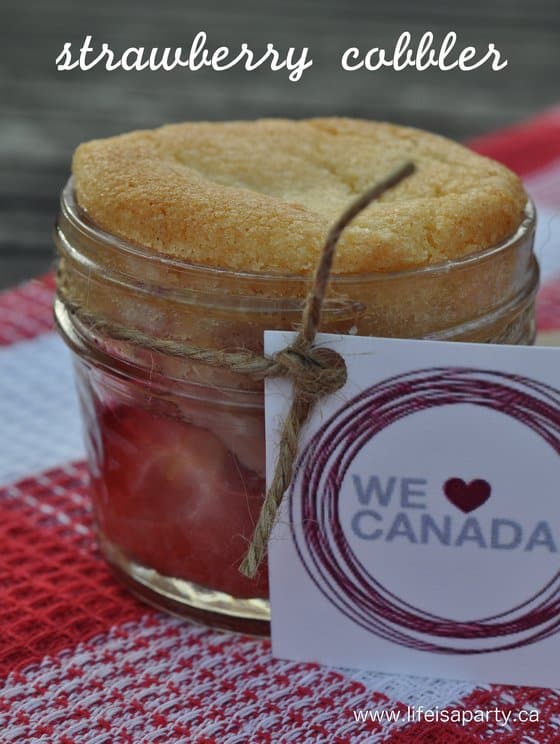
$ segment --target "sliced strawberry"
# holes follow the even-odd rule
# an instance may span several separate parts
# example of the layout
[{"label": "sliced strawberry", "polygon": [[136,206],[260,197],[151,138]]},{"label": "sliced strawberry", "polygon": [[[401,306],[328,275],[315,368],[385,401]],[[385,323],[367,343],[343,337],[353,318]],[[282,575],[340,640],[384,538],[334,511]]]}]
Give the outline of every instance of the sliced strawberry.
[{"label": "sliced strawberry", "polygon": [[134,560],[165,575],[184,579],[239,597],[267,596],[267,572],[264,566],[256,580],[248,580],[239,573],[238,568],[260,510],[264,491],[263,479],[243,466],[216,435],[205,429],[176,420],[155,415],[139,408],[120,406],[106,409],[100,415],[101,452],[100,477],[95,479],[99,522],[104,535]]},{"label": "sliced strawberry", "polygon": [[[215,434],[246,468],[263,476],[265,472],[265,458],[264,411],[260,409],[246,409],[241,412],[224,405],[210,405],[207,400],[198,400],[185,396],[175,401],[180,417],[190,423],[208,430]],[[206,395],[211,394],[211,390],[207,389]]]}]

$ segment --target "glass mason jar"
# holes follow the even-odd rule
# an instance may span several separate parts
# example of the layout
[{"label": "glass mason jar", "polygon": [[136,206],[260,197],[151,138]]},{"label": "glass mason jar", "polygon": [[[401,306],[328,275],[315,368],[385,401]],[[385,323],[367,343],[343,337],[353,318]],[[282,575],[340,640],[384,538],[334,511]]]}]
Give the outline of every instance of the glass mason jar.
[{"label": "glass mason jar", "polygon": [[[117,576],[147,602],[196,621],[252,633],[268,633],[270,615],[266,564],[252,581],[238,572],[263,500],[265,464],[263,386],[243,376],[152,349],[145,339],[155,337],[212,349],[248,349],[262,354],[264,329],[294,329],[300,319],[308,284],[306,277],[222,270],[197,266],[157,255],[99,229],[78,209],[70,180],[63,191],[55,238],[60,256],[59,292],[54,311],[62,335],[72,350],[85,431],[95,517],[101,549]],[[400,272],[359,275],[333,275],[320,330],[327,332],[529,345],[535,338],[534,305],[539,273],[533,250],[535,215],[530,202],[517,232],[507,241],[461,259]],[[140,341],[122,341],[106,330],[113,323],[139,334]]]}]

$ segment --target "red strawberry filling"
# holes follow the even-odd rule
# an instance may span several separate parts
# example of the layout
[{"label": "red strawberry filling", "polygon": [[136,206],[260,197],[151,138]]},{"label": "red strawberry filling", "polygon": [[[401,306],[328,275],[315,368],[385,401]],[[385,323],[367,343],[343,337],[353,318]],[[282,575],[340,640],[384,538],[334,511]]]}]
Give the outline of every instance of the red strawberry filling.
[{"label": "red strawberry filling", "polygon": [[93,478],[98,518],[103,534],[134,560],[167,576],[181,578],[239,597],[266,597],[268,593],[267,570],[264,565],[254,581],[243,577],[238,570],[261,507],[265,485],[262,477],[247,469],[216,435],[206,429],[171,418],[155,415],[134,406],[105,407],[98,415],[99,473]]}]

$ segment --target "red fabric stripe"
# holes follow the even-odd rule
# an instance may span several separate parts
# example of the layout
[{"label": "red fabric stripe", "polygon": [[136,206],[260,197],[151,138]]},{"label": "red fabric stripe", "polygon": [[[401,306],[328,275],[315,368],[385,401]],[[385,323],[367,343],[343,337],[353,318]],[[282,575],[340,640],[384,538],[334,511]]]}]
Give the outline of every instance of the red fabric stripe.
[{"label": "red fabric stripe", "polygon": [[[473,732],[472,724],[469,725],[469,731],[465,730],[460,724],[436,723],[423,721],[418,723],[413,723],[405,726],[389,736],[385,741],[389,744],[479,744],[483,742],[492,740]],[[521,741],[518,739],[511,739],[511,743]]]},{"label": "red fabric stripe", "polygon": [[48,274],[24,284],[15,289],[0,293],[0,346],[35,337],[53,328],[52,306],[55,283],[54,274]]},{"label": "red fabric stripe", "polygon": [[547,113],[532,120],[498,132],[482,136],[469,142],[470,147],[480,153],[503,163],[521,176],[526,176],[542,169],[560,156],[560,108],[556,108]]},{"label": "red fabric stripe", "polygon": [[551,331],[560,329],[560,278],[553,283],[550,283],[544,286],[539,293],[537,305],[537,325],[540,331]]},{"label": "red fabric stripe", "polygon": [[118,623],[137,618],[149,611],[116,583],[94,547],[91,531],[91,517],[87,507],[85,469],[81,466],[77,468],[57,469],[0,490],[0,571],[2,575],[0,586],[0,677],[87,640]]}]

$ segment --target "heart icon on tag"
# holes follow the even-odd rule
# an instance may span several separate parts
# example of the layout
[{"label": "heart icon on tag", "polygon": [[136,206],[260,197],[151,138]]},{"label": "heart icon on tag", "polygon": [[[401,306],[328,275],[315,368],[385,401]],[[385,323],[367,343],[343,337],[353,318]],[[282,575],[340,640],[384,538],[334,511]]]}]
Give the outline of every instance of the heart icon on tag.
[{"label": "heart icon on tag", "polygon": [[452,504],[465,513],[468,513],[477,509],[487,501],[491,494],[491,486],[486,480],[480,479],[476,479],[467,484],[462,478],[451,478],[443,485],[443,490],[447,498]]}]

